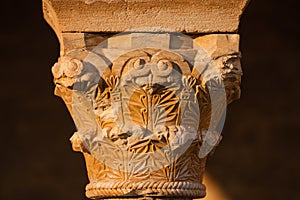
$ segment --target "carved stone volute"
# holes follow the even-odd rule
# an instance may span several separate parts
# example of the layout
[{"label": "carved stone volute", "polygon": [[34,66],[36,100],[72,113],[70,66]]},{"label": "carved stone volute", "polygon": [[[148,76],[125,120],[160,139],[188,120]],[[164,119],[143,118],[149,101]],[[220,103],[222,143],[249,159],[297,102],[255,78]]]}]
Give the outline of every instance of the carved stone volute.
[{"label": "carved stone volute", "polygon": [[[77,31],[85,27],[70,19],[76,28],[71,32],[65,18],[67,11],[59,10],[60,5],[63,9],[67,2],[47,0],[44,4],[45,17],[58,34],[62,47],[61,56],[52,69],[56,87],[55,94],[63,99],[78,129],[71,138],[73,150],[84,153],[90,182],[86,187],[86,196],[92,199],[127,198],[169,198],[185,199],[202,198],[206,194],[203,178],[207,156],[218,145],[225,118],[227,105],[240,97],[240,85],[242,73],[240,64],[239,35],[234,33],[222,34],[199,34],[211,32],[204,29],[205,23],[199,23],[200,29],[193,34],[187,35],[165,28],[176,28],[176,24],[171,27],[139,29],[134,29],[118,34],[107,33],[103,30],[95,31],[97,22],[93,19],[86,27],[90,32],[85,30]],[[101,4],[105,7],[109,2],[104,1],[86,2],[78,1],[80,5],[94,13],[85,17],[90,18],[99,14],[95,5]],[[219,23],[213,30],[226,30]],[[225,22],[236,21],[236,18],[229,19]],[[245,1],[241,1],[241,8],[245,6]],[[212,0],[207,5],[215,5]],[[232,25],[229,32],[236,29]],[[219,4],[229,9],[228,5]],[[171,8],[172,13],[177,5]],[[131,0],[127,6],[131,6]]]}]

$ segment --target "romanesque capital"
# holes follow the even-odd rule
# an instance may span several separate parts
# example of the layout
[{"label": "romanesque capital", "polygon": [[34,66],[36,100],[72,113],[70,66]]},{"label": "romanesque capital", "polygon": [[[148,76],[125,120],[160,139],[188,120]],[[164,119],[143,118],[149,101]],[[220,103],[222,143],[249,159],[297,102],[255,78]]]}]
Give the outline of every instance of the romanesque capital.
[{"label": "romanesque capital", "polygon": [[127,199],[161,199],[171,198],[184,199],[203,198],[206,193],[203,178],[207,156],[217,146],[221,139],[221,132],[224,124],[227,105],[240,97],[240,87],[242,72],[240,63],[239,38],[237,31],[240,17],[248,1],[242,0],[219,1],[215,0],[177,0],[173,1],[151,0],[43,0],[44,17],[58,35],[61,46],[61,56],[52,68],[55,86],[55,94],[63,99],[73,119],[77,129],[71,139],[74,151],[82,152],[85,158],[90,182],[86,187],[86,196],[92,199],[108,199],[112,198]]}]

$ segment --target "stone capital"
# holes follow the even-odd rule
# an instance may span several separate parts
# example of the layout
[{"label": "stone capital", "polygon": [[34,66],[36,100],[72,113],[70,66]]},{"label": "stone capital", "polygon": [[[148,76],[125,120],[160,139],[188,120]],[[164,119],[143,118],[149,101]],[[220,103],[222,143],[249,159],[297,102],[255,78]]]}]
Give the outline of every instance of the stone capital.
[{"label": "stone capital", "polygon": [[239,99],[242,70],[240,64],[239,37],[237,33],[240,17],[248,0],[125,0],[43,0],[44,17],[56,33],[61,45],[61,56],[52,68],[56,88],[54,93],[63,99],[78,129],[71,139],[74,151],[82,152],[85,156],[90,183],[86,186],[86,196],[92,199],[108,199],[112,198],[129,199],[164,199],[173,198],[190,200],[204,197],[206,192],[202,182],[207,156],[217,146],[221,139],[221,133],[225,118],[227,104]]}]

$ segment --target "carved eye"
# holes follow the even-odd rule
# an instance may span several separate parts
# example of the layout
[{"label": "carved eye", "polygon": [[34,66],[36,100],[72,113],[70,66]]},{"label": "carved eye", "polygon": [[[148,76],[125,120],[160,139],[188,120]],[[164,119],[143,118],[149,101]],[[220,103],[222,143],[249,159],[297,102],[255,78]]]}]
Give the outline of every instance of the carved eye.
[{"label": "carved eye", "polygon": [[170,67],[171,65],[170,61],[165,60],[161,60],[160,62],[159,60],[159,64],[158,62],[157,66],[160,71],[164,71],[168,69],[169,65]]},{"label": "carved eye", "polygon": [[140,58],[138,58],[138,59],[134,61],[133,66],[133,68],[138,69],[142,68],[146,63],[146,61],[144,59]]},{"label": "carved eye", "polygon": [[172,63],[168,60],[160,60],[156,65],[155,69],[152,69],[152,72],[156,75],[162,77],[169,76],[172,71],[173,67],[172,68]]},{"label": "carved eye", "polygon": [[239,58],[235,57],[233,57],[228,59],[224,61],[223,60],[223,64],[225,68],[230,69],[229,73],[232,69],[233,70],[238,71],[240,68],[240,62]]}]

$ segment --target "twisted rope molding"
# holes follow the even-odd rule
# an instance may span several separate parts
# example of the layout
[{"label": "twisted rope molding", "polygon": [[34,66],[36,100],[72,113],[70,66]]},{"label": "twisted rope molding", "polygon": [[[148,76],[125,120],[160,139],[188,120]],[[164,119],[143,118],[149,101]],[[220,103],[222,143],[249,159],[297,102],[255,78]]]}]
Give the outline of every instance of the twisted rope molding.
[{"label": "twisted rope molding", "polygon": [[124,182],[103,182],[91,183],[87,185],[86,189],[86,193],[87,197],[91,198],[112,197],[128,195],[135,196],[169,196],[192,197],[204,197],[206,194],[206,187],[202,184],[198,182],[189,182],[185,181],[179,182],[168,182],[164,181],[154,182],[147,181],[138,183],[134,182],[122,181]]}]

